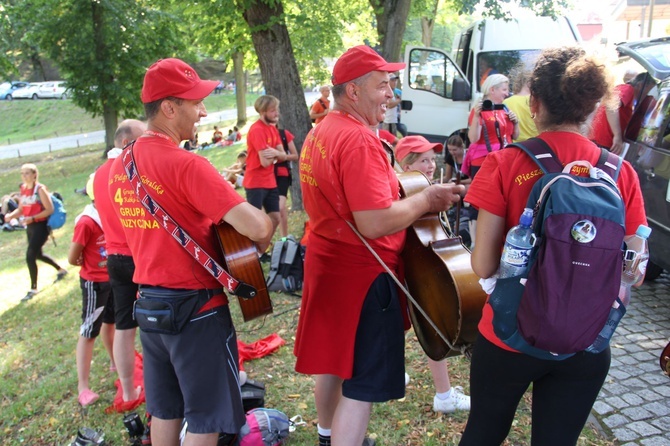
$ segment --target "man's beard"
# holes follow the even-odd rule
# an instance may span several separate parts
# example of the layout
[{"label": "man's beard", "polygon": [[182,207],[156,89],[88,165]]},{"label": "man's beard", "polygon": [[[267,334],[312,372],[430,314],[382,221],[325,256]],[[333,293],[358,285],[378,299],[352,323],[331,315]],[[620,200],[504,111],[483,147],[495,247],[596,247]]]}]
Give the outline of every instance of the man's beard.
[{"label": "man's beard", "polygon": [[277,124],[279,120],[279,117],[275,118],[270,118],[269,116],[265,115],[264,116],[264,120],[269,124]]}]

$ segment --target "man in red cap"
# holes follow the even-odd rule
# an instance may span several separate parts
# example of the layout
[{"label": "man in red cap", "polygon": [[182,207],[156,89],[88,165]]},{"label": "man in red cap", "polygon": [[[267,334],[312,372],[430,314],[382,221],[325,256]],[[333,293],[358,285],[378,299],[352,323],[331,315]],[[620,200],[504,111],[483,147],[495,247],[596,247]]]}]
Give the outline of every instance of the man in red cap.
[{"label": "man in red cap", "polygon": [[[204,251],[214,256],[218,245],[211,225],[225,221],[241,234],[256,242],[264,249],[272,236],[272,224],[266,214],[246,202],[205,158],[180,148],[179,143],[194,136],[195,123],[207,115],[203,101],[219,82],[202,80],[190,66],[178,59],[164,59],[153,64],[146,73],[141,95],[148,123],[146,132],[116,159],[110,170],[109,194],[123,227],[135,264],[134,281],[140,288],[134,316],[140,325],[144,359],[144,378],[148,413],[152,414],[152,445],[177,445],[183,418],[189,423],[184,445],[216,445],[220,433],[237,434],[245,422],[237,371],[238,357],[235,331],[221,284],[164,229],[166,219],[158,219],[145,210],[126,174],[127,151],[132,150],[135,169],[147,193]],[[171,330],[171,334],[147,332],[136,309],[142,300],[148,303],[150,294],[172,305],[174,318],[186,322],[182,329]],[[196,249],[196,257],[204,254]]]},{"label": "man in red cap", "polygon": [[462,186],[433,185],[407,199],[399,200],[399,183],[375,130],[384,117],[387,100],[393,96],[389,83],[389,74],[405,67],[404,63],[388,63],[368,46],[356,46],[344,53],[335,64],[332,78],[335,107],[308,135],[301,153],[300,174],[304,203],[312,227],[305,265],[305,284],[294,352],[297,357],[296,371],[316,375],[315,395],[320,445],[348,446],[375,443],[365,436],[373,403],[404,397],[404,333],[406,308],[402,305],[393,279],[360,239],[359,234],[396,275],[405,238],[405,229],[425,213],[442,211],[461,198]]}]

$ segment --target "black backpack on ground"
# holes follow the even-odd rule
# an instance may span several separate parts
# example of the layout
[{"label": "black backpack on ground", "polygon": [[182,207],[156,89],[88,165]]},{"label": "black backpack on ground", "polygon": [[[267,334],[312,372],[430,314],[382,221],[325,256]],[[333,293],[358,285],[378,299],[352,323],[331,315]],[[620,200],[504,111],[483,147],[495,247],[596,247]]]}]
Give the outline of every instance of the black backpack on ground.
[{"label": "black backpack on ground", "polygon": [[293,236],[290,235],[281,239],[274,244],[271,256],[271,262],[270,271],[266,281],[267,286],[269,291],[281,291],[290,293],[294,293],[302,289],[303,277],[303,256],[301,246]]}]

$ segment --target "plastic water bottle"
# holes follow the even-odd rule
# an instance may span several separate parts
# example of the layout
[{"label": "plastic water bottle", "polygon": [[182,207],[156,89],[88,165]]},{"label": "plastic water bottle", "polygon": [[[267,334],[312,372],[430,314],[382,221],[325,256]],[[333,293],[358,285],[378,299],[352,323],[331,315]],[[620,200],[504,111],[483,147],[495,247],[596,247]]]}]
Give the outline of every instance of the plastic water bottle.
[{"label": "plastic water bottle", "polygon": [[526,272],[529,265],[530,255],[535,239],[531,229],[531,225],[533,220],[533,210],[529,208],[525,208],[520,218],[519,224],[510,229],[507,235],[501,258],[499,270],[499,279],[518,276]]},{"label": "plastic water bottle", "polygon": [[624,305],[629,305],[631,294],[631,287],[640,281],[645,275],[649,257],[648,250],[648,238],[652,229],[644,225],[640,225],[632,238],[626,242],[627,249],[624,254],[622,275],[619,296]]},{"label": "plastic water bottle", "polygon": [[608,318],[605,325],[591,346],[586,349],[587,352],[595,353],[599,353],[606,349],[620,321],[626,313],[626,308],[630,301],[631,292],[631,288],[634,284],[638,283],[645,273],[648,260],[647,240],[651,232],[650,228],[641,224],[637,230],[635,235],[630,240],[626,242],[627,248],[624,254],[623,267],[621,282],[618,298],[612,305]]}]

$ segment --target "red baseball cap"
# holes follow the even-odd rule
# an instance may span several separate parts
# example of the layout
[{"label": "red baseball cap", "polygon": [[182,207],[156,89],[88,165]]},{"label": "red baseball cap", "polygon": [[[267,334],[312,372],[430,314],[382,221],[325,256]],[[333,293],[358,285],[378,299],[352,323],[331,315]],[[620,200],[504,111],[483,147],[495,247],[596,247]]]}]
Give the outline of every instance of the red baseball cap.
[{"label": "red baseball cap", "polygon": [[416,135],[412,135],[400,139],[396,147],[395,152],[396,159],[398,162],[402,161],[405,157],[411,153],[424,153],[431,149],[438,153],[442,152],[443,147],[441,143],[432,143],[422,136]]},{"label": "red baseball cap", "polygon": [[336,61],[331,78],[333,86],[345,83],[355,79],[373,71],[383,71],[391,73],[399,70],[405,68],[405,63],[388,63],[374,50],[370,47],[365,45],[361,45],[350,48]]},{"label": "red baseball cap", "polygon": [[173,97],[190,100],[197,100],[202,99],[209,95],[219,83],[218,81],[202,80],[193,68],[181,60],[173,58],[159,60],[149,67],[145,75],[141,95],[141,99],[143,103],[150,103],[168,97]]}]

